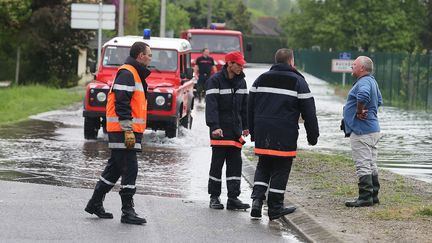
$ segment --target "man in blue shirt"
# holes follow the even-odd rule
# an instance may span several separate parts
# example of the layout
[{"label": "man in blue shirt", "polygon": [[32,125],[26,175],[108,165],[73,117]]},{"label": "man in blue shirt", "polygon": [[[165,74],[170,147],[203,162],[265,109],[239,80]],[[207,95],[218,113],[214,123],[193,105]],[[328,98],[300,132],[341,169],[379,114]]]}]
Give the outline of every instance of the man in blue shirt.
[{"label": "man in blue shirt", "polygon": [[376,163],[377,157],[377,144],[380,138],[380,128],[377,115],[378,107],[382,105],[382,96],[375,78],[371,75],[373,72],[373,61],[368,57],[364,56],[360,56],[352,63],[352,74],[357,80],[349,92],[343,112],[345,131],[347,135],[349,133],[352,152],[352,157],[356,167],[356,174],[359,178],[358,186],[359,188],[359,197],[353,201],[348,201],[344,204],[348,207],[358,207],[371,206],[376,203],[379,203],[378,194],[380,186],[378,179],[378,171]]}]

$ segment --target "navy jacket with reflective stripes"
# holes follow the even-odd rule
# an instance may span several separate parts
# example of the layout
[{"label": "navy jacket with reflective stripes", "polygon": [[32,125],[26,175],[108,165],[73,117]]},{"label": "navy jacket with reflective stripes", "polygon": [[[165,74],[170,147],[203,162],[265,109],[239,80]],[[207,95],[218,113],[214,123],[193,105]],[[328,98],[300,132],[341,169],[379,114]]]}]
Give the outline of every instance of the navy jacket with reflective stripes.
[{"label": "navy jacket with reflective stripes", "polygon": [[247,92],[248,94],[244,73],[235,76],[230,80],[228,76],[227,66],[225,65],[222,69],[209,78],[206,83],[206,123],[210,129],[210,138],[214,140],[216,139],[211,137],[211,132],[219,128],[223,129],[223,138],[218,138],[222,140],[230,140],[237,141],[241,136],[243,130],[248,129],[247,118]]},{"label": "navy jacket with reflective stripes", "polygon": [[[287,64],[274,64],[270,70],[259,76],[252,86],[249,94],[248,107],[248,122],[252,141],[255,141],[255,152],[259,155],[270,155],[286,157],[295,157],[296,153],[299,126],[298,124],[300,115],[302,116],[307,134],[307,139],[310,144],[315,145],[319,136],[319,131],[314,99],[304,78],[296,69]],[[266,151],[271,151],[271,153],[266,153]],[[265,151],[258,153],[256,151]]]},{"label": "navy jacket with reflective stripes", "polygon": [[[119,70],[114,81],[112,85],[117,84],[127,88],[118,90],[113,88],[116,100],[115,105],[115,110],[120,120],[132,120],[132,114],[131,101],[135,84],[134,78],[132,73],[127,70],[123,69]],[[133,66],[137,71],[141,79],[143,87],[147,98],[147,84],[145,80],[151,73],[148,69],[138,62],[133,58],[129,56],[126,60],[125,63]],[[108,135],[109,143],[115,143],[124,144],[124,132],[109,132]],[[141,150],[141,146],[142,134],[138,133],[135,133],[136,143],[136,150]]]}]

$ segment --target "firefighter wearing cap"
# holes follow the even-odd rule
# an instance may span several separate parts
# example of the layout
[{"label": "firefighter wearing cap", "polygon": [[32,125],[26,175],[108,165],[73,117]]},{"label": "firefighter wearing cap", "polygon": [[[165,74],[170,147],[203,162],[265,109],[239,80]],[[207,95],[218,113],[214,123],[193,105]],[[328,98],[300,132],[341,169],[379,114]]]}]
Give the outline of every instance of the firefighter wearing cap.
[{"label": "firefighter wearing cap", "polygon": [[242,202],[237,198],[240,194],[241,171],[242,167],[241,150],[243,143],[242,135],[246,137],[249,133],[247,122],[247,90],[246,83],[244,79],[243,66],[245,63],[243,56],[240,52],[230,52],[225,57],[226,64],[221,70],[209,78],[206,84],[206,122],[210,129],[210,143],[212,147],[212,155],[211,166],[209,174],[208,189],[210,196],[210,208],[215,209],[223,209],[224,207],[220,200],[222,177],[222,168],[226,160],[226,182],[228,191],[227,210],[247,209],[251,206]]},{"label": "firefighter wearing cap", "polygon": [[100,218],[113,218],[112,214],[105,211],[103,204],[104,195],[109,192],[121,176],[120,194],[122,203],[122,211],[121,222],[131,224],[141,224],[146,223],[145,219],[138,216],[134,210],[133,197],[136,191],[135,183],[138,170],[137,155],[137,151],[141,151],[141,141],[143,133],[146,127],[147,105],[146,93],[147,85],[145,79],[151,72],[145,67],[150,63],[152,54],[149,46],[143,42],[135,42],[130,49],[130,55],[126,60],[125,64],[120,67],[108,95],[106,120],[107,118],[107,129],[109,141],[108,147],[111,148],[111,156],[95,187],[93,195],[86,206],[85,211],[91,214],[94,214]]},{"label": "firefighter wearing cap", "polygon": [[259,76],[250,89],[248,104],[248,120],[252,142],[255,141],[255,153],[259,158],[255,174],[253,190],[251,198],[253,199],[251,213],[252,218],[261,218],[262,201],[266,199],[265,194],[268,190],[268,217],[272,220],[295,211],[296,207],[284,207],[284,195],[293,160],[296,156],[296,152],[299,127],[298,123],[300,115],[304,121],[308,141],[311,146],[316,144],[319,136],[319,132],[314,99],[303,76],[295,69],[293,51],[289,49],[281,49],[276,52],[275,57],[276,64],[272,66],[270,70]]}]

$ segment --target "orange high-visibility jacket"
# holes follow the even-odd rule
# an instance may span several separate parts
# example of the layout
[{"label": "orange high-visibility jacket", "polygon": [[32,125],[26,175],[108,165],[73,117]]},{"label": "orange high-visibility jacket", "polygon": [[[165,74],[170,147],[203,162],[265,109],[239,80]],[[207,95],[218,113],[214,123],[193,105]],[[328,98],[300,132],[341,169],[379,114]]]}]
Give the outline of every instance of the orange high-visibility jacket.
[{"label": "orange high-visibility jacket", "polygon": [[128,64],[125,64],[120,67],[118,71],[125,69],[129,71],[133,74],[135,85],[134,87],[122,85],[119,85],[114,82],[108,95],[108,99],[106,109],[107,132],[119,132],[123,131],[120,126],[120,122],[115,110],[115,104],[116,98],[113,90],[123,90],[133,92],[132,98],[130,104],[132,112],[132,128],[134,132],[138,133],[142,133],[146,130],[147,107],[147,101],[141,79],[137,71],[133,66]]}]

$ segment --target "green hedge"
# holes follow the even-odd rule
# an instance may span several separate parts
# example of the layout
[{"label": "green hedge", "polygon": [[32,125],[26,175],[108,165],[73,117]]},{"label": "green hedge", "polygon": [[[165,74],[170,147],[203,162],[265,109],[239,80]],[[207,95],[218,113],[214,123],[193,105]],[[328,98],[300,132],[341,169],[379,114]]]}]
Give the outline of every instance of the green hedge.
[{"label": "green hedge", "polygon": [[[245,54],[245,58],[247,62],[254,63],[274,63],[274,55],[277,50],[281,48],[287,48],[287,38],[275,37],[262,36],[244,35],[243,39]],[[251,45],[252,49],[251,51],[247,51],[247,45]]]}]

